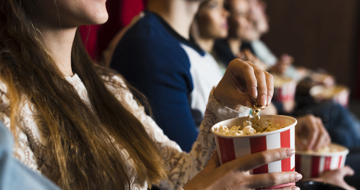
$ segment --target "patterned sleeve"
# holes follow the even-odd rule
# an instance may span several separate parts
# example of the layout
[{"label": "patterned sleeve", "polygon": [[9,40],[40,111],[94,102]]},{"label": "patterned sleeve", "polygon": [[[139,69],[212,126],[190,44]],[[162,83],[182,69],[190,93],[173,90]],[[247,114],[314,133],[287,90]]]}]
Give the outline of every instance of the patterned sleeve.
[{"label": "patterned sleeve", "polygon": [[[38,172],[38,168],[37,164],[35,160],[34,154],[30,147],[30,144],[26,135],[19,127],[17,133],[18,134],[17,139],[17,143],[16,141],[17,146],[14,147],[14,157],[22,163],[31,169]],[[10,101],[7,95],[6,96],[7,89],[6,85],[2,82],[0,80],[0,122],[1,122],[5,125],[8,130],[10,130],[10,118],[11,108]]]},{"label": "patterned sleeve", "polygon": [[[146,130],[150,136],[155,142],[166,164],[169,171],[168,179],[161,182],[159,189],[174,189],[181,190],[184,185],[200,171],[204,168],[213,150],[215,150],[215,141],[210,129],[214,124],[220,121],[231,118],[245,116],[249,114],[249,109],[245,107],[241,107],[238,111],[233,110],[227,107],[221,106],[214,97],[212,91],[210,95],[204,119],[201,124],[200,129],[200,133],[196,141],[193,145],[192,149],[189,153],[183,152],[179,146],[175,142],[170,140],[150,117],[145,113],[144,108],[135,101],[131,92],[126,88],[118,89],[109,87],[110,89],[123,104],[127,105],[129,110],[144,124]],[[122,79],[118,77],[112,77],[115,80],[123,86],[125,85]]]}]

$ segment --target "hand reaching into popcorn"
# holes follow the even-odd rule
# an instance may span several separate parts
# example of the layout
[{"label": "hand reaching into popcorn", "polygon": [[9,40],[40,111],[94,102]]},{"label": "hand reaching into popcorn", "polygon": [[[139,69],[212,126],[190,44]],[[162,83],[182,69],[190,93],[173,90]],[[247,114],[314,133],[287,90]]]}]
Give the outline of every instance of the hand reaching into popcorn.
[{"label": "hand reaching into popcorn", "polygon": [[330,144],[331,140],[331,139],[322,122],[321,119],[316,117],[312,115],[308,115],[297,118],[298,122],[298,123],[295,128],[295,144],[297,149],[300,150],[306,151],[307,150],[311,150],[315,151],[326,146]]},{"label": "hand reaching into popcorn", "polygon": [[269,73],[260,69],[259,67],[248,61],[243,61],[239,59],[235,59],[230,62],[224,76],[217,86],[214,91],[214,97],[222,104],[231,108],[235,108],[242,106],[252,107],[252,105],[257,104],[260,106],[265,106],[269,105],[273,96],[274,91],[273,78]]}]

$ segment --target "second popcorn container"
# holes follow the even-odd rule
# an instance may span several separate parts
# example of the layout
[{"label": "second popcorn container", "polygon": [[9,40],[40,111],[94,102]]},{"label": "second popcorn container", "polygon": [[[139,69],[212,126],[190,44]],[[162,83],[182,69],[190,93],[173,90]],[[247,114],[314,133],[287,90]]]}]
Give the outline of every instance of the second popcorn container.
[{"label": "second popcorn container", "polygon": [[273,74],[274,82],[274,98],[272,98],[276,101],[282,102],[287,101],[294,101],[295,97],[296,90],[297,84],[293,79],[287,78],[282,76],[274,75]]},{"label": "second popcorn container", "polygon": [[332,170],[337,169],[344,167],[347,154],[350,152],[346,147],[333,143],[328,146],[334,151],[314,152],[300,151],[296,150],[296,171],[302,174],[304,178],[311,178],[318,177],[324,172],[328,170]]},{"label": "second popcorn container", "polygon": [[[262,115],[260,121],[262,123],[267,121],[273,124],[280,124],[283,128],[274,131],[251,135],[241,136],[230,135],[225,135],[215,132],[221,126],[227,126],[229,129],[233,126],[243,126],[243,123],[248,117],[243,117],[226,120],[215,124],[210,131],[215,135],[216,146],[217,152],[219,156],[220,164],[224,164],[237,158],[267,150],[281,148],[290,148],[295,149],[295,126],[298,121],[294,118],[288,116],[276,115]],[[279,161],[273,162],[251,170],[250,173],[254,174],[269,173],[287,171],[295,171],[295,154],[289,158]],[[294,185],[294,183],[289,184],[284,184],[272,187],[266,187],[266,189],[274,189]]]}]

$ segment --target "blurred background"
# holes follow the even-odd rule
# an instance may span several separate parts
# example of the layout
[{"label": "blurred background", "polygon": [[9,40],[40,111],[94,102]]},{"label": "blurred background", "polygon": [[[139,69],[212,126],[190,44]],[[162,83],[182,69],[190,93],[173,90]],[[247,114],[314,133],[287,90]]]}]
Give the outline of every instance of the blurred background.
[{"label": "blurred background", "polygon": [[262,38],[274,53],[278,56],[285,52],[293,56],[295,60],[294,64],[313,69],[324,69],[336,77],[337,83],[346,85],[351,88],[351,98],[349,106],[359,117],[360,113],[360,74],[360,58],[359,17],[360,2],[357,0],[348,0],[344,1],[334,0],[303,0],[299,1],[279,0],[274,1],[266,0],[267,6],[267,13],[269,17],[270,29]]},{"label": "blurred background", "polygon": [[[279,0],[265,0],[267,5],[266,10],[269,20],[270,30],[261,38],[278,58],[283,52],[293,56],[295,65],[317,70],[324,70],[335,77],[338,84],[348,86],[351,92],[350,97],[349,108],[360,118],[360,74],[360,40],[360,22],[359,18],[360,2],[357,0],[347,0],[343,1],[337,0],[303,0],[299,1]],[[118,16],[111,16],[106,24],[99,26],[86,26],[79,28],[87,33],[83,37],[86,46],[91,56],[96,60],[100,57],[100,53],[106,48],[110,41],[120,29],[130,23],[131,19],[145,8],[147,0],[133,0],[129,1],[119,0],[107,2],[109,14]],[[95,40],[97,35],[100,40]]]}]

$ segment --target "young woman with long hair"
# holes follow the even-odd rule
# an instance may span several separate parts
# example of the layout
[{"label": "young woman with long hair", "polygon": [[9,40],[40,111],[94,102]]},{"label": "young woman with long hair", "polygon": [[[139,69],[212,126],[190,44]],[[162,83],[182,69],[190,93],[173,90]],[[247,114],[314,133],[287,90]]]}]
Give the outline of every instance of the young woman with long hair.
[{"label": "young woman with long hair", "polygon": [[295,153],[292,149],[279,149],[267,151],[234,160],[219,167],[216,154],[211,154],[215,148],[214,139],[210,132],[210,128],[214,123],[224,119],[245,115],[247,108],[240,106],[254,103],[250,95],[257,99],[259,104],[267,105],[273,93],[273,82],[271,76],[250,63],[237,60],[231,62],[224,77],[210,95],[205,118],[200,127],[200,134],[190,153],[182,152],[178,145],[167,138],[134,98],[124,80],[113,71],[94,65],[84,49],[77,33],[77,26],[104,23],[108,17],[105,6],[105,0],[65,0],[61,1],[51,0],[2,0],[0,4],[0,119],[12,132],[16,140],[15,157],[32,169],[40,172],[64,189],[145,189],[152,184],[158,184],[161,189],[230,189],[263,187],[298,181],[302,176],[294,172],[286,172],[257,175],[250,175],[248,170],[273,161],[287,158]]},{"label": "young woman with long hair", "polygon": [[212,53],[215,40],[221,39],[225,39],[228,35],[228,23],[227,21],[230,14],[224,7],[224,0],[206,0],[201,4],[192,24],[192,29],[191,34],[194,38],[201,48],[210,53]]}]

